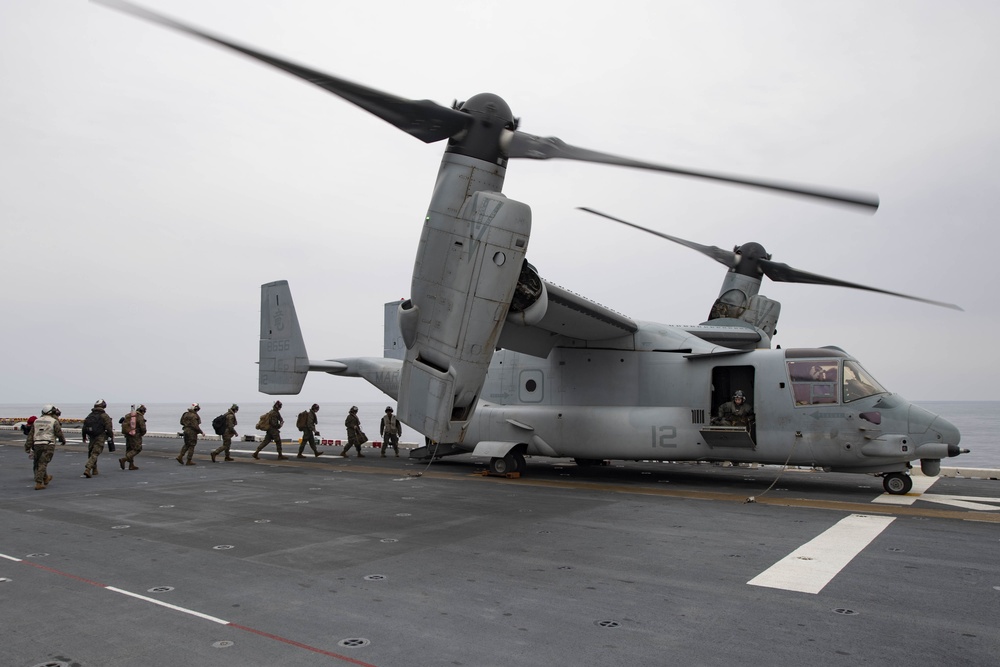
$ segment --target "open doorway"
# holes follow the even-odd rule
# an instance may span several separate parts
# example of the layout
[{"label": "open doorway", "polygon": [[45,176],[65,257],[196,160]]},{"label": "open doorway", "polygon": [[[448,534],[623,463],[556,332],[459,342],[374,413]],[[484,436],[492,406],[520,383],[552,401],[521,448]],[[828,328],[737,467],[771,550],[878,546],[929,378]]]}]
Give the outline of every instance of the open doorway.
[{"label": "open doorway", "polygon": [[[756,436],[753,410],[755,403],[755,370],[753,366],[719,366],[712,369],[711,410],[712,417],[710,428],[701,431],[710,447],[746,447],[755,448]],[[741,392],[744,398],[744,402],[751,412],[742,419],[731,419],[736,392]],[[729,418],[719,420],[720,412],[725,413]],[[726,410],[721,410],[725,404],[729,404]]]}]

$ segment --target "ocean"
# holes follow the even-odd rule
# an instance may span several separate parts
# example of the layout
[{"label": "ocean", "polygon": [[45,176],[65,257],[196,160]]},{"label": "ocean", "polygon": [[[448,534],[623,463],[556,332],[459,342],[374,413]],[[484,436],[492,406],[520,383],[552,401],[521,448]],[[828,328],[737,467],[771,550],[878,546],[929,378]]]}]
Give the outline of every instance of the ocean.
[{"label": "ocean", "polygon": [[[945,418],[957,426],[962,435],[961,446],[970,449],[970,453],[949,460],[944,464],[969,468],[1000,468],[1000,401],[917,401],[918,405]],[[190,405],[183,403],[151,403],[147,405],[147,429],[152,432],[175,432],[180,429],[179,418]],[[342,439],[345,435],[343,423],[351,404],[347,403],[320,404],[318,429],[323,436]],[[271,409],[273,401],[240,404],[237,431],[241,434],[251,434],[260,415]],[[378,425],[386,406],[395,404],[391,402],[381,403],[358,403],[362,428],[370,435],[378,432]],[[40,405],[0,404],[0,417],[26,418],[39,413]],[[231,407],[229,403],[202,403],[200,412],[204,431],[211,434],[211,420]],[[312,404],[293,400],[283,400],[282,413],[289,428],[293,427],[296,415]],[[63,417],[81,419],[88,414],[92,404],[59,404]],[[110,403],[107,410],[115,422],[130,410],[130,405]],[[404,430],[404,441],[413,440],[413,433]]]}]

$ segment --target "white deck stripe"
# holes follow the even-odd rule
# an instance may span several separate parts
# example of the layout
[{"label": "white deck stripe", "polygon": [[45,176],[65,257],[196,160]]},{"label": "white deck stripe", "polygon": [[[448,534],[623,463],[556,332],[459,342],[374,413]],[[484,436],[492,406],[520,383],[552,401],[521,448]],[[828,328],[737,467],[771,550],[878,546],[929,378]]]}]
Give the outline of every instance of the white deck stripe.
[{"label": "white deck stripe", "polygon": [[911,475],[911,479],[913,483],[911,491],[904,495],[896,495],[885,493],[875,498],[872,502],[880,504],[905,505],[912,505],[926,491],[937,481],[938,477],[932,477],[920,475]]},{"label": "white deck stripe", "polygon": [[168,608],[174,610],[191,615],[223,625],[229,625],[229,622],[212,616],[181,607],[167,603],[148,597],[110,586],[104,586],[108,590],[119,593]]},{"label": "white deck stripe", "polygon": [[0,554],[0,557],[16,562],[21,562],[22,559],[17,558],[3,554]]},{"label": "white deck stripe", "polygon": [[819,592],[893,521],[895,517],[859,515],[855,514],[845,518],[809,542],[803,545],[747,583],[753,585],[815,594]]}]

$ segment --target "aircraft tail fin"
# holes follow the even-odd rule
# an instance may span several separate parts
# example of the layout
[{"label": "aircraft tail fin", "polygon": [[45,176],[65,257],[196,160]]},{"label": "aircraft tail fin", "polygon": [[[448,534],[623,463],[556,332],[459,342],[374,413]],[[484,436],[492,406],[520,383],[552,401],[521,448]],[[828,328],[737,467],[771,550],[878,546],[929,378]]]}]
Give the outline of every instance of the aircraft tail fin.
[{"label": "aircraft tail fin", "polygon": [[259,376],[258,388],[261,393],[273,395],[299,394],[310,366],[289,286],[287,280],[281,280],[261,285],[261,321],[259,347]]}]

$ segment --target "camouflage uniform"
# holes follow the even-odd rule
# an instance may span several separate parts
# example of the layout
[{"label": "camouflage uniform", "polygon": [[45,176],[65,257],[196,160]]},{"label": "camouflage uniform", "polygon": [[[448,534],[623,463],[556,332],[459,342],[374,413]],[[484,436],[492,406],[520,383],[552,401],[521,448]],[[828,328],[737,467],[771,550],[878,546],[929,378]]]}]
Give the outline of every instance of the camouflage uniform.
[{"label": "camouflage uniform", "polygon": [[315,457],[319,457],[321,455],[317,448],[314,437],[318,432],[316,429],[318,422],[317,412],[320,406],[314,404],[306,413],[306,423],[302,429],[302,436],[297,457],[304,458],[303,451],[308,443],[314,453]]},{"label": "camouflage uniform", "polygon": [[259,459],[259,452],[272,441],[275,443],[279,460],[284,460],[288,457],[284,457],[282,453],[282,443],[280,435],[280,429],[284,423],[279,411],[280,407],[276,406],[268,413],[267,418],[268,427],[265,433],[264,439],[254,452],[253,457]]},{"label": "camouflage uniform", "polygon": [[25,449],[32,456],[35,485],[35,490],[43,490],[53,478],[47,474],[47,466],[53,457],[55,444],[57,440],[63,445],[67,444],[59,420],[51,414],[43,414],[43,416],[35,420],[28,434]]},{"label": "camouflage uniform", "polygon": [[381,457],[385,457],[387,447],[391,446],[395,452],[395,456],[399,457],[399,450],[398,446],[399,438],[402,434],[401,424],[392,412],[391,408],[387,408],[386,413],[380,423],[380,434],[383,438]]},{"label": "camouflage uniform", "polygon": [[97,464],[98,458],[103,451],[105,442],[110,438],[113,442],[114,427],[111,417],[105,412],[104,407],[95,406],[92,410],[92,413],[98,413],[105,431],[96,435],[88,436],[84,433],[84,438],[89,440],[88,449],[88,458],[85,464],[84,476],[88,478],[98,475]]},{"label": "camouflage uniform", "polygon": [[216,449],[211,454],[212,461],[215,462],[215,457],[221,453],[225,453],[224,461],[234,461],[230,454],[232,438],[236,435],[235,427],[237,424],[236,413],[239,408],[234,405],[225,414],[225,425],[224,430],[221,436],[222,440],[222,444]]},{"label": "camouflage uniform", "polygon": [[180,452],[176,460],[181,464],[185,464],[184,457],[187,455],[186,465],[196,465],[192,460],[198,437],[199,434],[204,435],[204,433],[200,426],[202,420],[198,414],[200,407],[196,403],[186,412],[182,416],[180,422],[183,428],[183,433],[184,443]]},{"label": "camouflage uniform", "polygon": [[749,427],[750,422],[753,417],[753,412],[748,402],[744,401],[741,405],[737,406],[734,401],[730,401],[721,405],[718,412],[718,417],[711,423],[722,425]]},{"label": "camouflage uniform", "polygon": [[144,415],[146,411],[145,406],[140,405],[138,409],[126,415],[122,424],[122,432],[125,437],[126,445],[126,451],[125,456],[119,459],[120,466],[124,471],[126,462],[130,471],[139,469],[134,463],[134,459],[142,450],[142,441],[147,429]]},{"label": "camouflage uniform", "polygon": [[357,415],[357,408],[352,408],[345,420],[345,424],[347,431],[347,443],[342,453],[343,457],[347,458],[351,447],[357,447],[357,457],[365,457],[361,452],[361,444],[360,431],[361,433],[360,421]]}]

